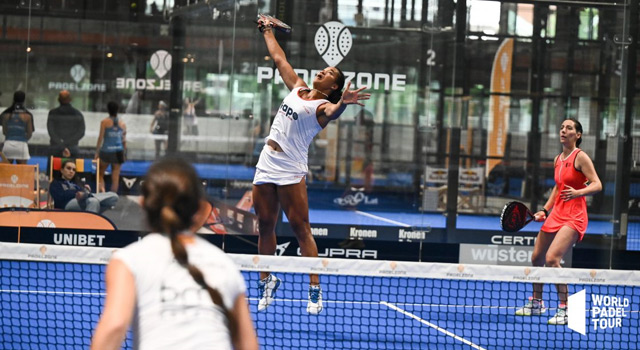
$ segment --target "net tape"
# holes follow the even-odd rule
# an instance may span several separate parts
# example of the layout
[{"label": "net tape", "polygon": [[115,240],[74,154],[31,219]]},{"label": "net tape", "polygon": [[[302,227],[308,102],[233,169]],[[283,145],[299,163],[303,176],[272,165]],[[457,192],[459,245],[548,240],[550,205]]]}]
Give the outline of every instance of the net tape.
[{"label": "net tape", "polygon": [[[513,282],[614,285],[625,286],[640,286],[640,271],[628,270],[578,269],[580,268],[563,269],[540,267],[505,266],[491,265],[407,262],[401,261],[338,259],[232,254],[228,254],[242,271],[263,271],[326,275],[342,275],[388,277],[406,277],[430,279],[446,279]],[[82,247],[17,243],[0,243],[0,260],[17,260],[101,264],[106,264],[117,249],[112,248]]]},{"label": "net tape", "polygon": [[[243,272],[248,287],[247,294],[261,349],[357,349],[361,348],[394,349],[441,348],[454,349],[502,349],[599,348],[638,349],[640,318],[637,308],[640,303],[640,272],[580,269],[559,269],[524,267],[311,258],[229,254]],[[34,244],[0,243],[0,307],[3,315],[0,319],[0,349],[87,349],[102,307],[104,266],[117,249]],[[586,337],[575,330],[546,324],[553,311],[549,311],[545,317],[514,317],[515,310],[521,307],[531,288],[532,282],[569,283],[574,293],[583,288],[588,289],[584,313],[592,316],[579,322],[588,328]],[[260,296],[256,287],[261,269],[273,271],[283,282],[274,302],[265,312],[256,312]],[[324,291],[325,310],[319,315],[309,315],[306,310],[309,273],[318,274]],[[601,317],[592,310],[598,305],[594,298],[604,296],[623,296],[631,304],[613,308],[625,314],[620,317]],[[130,350],[132,342],[130,333],[124,347]],[[555,310],[555,301],[549,300],[549,310]]]}]

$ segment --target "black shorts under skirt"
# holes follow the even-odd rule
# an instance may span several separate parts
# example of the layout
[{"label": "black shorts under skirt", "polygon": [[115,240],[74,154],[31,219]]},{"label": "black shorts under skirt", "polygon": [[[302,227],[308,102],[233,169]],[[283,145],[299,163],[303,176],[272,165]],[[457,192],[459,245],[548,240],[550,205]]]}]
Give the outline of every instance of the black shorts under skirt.
[{"label": "black shorts under skirt", "polygon": [[124,163],[125,160],[124,155],[124,151],[110,152],[106,152],[100,151],[99,156],[100,160],[105,163],[114,164],[120,164]]}]

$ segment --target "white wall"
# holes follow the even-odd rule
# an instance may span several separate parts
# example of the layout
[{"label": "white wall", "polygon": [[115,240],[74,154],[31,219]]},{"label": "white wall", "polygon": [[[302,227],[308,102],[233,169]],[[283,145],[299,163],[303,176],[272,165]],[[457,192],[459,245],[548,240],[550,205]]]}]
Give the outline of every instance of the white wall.
[{"label": "white wall", "polygon": [[[216,117],[198,117],[199,136],[190,136],[182,135],[180,147],[181,151],[194,151],[208,153],[246,152],[252,148],[254,139],[251,135],[252,119],[237,119],[229,118],[223,119]],[[127,126],[127,146],[130,151],[143,150],[155,150],[154,137],[163,137],[150,134],[150,127],[153,116],[145,114],[120,114]],[[100,122],[108,115],[103,112],[83,112],[86,128],[85,136],[80,142],[81,147],[95,147],[97,140]],[[48,110],[44,109],[31,110],[34,116],[35,132],[28,144],[43,145],[49,145],[49,137],[46,126]],[[4,142],[4,136],[0,134],[0,140]]]}]

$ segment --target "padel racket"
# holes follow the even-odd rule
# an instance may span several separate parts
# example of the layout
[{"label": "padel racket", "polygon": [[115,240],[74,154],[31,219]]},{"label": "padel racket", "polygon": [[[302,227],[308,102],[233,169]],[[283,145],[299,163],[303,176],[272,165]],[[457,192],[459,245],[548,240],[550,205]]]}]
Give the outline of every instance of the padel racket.
[{"label": "padel racket", "polygon": [[282,32],[286,33],[290,33],[292,29],[291,26],[276,18],[267,14],[258,14],[257,18],[255,22],[259,25],[259,29],[262,31],[264,27],[264,22],[267,21],[271,22],[272,27]]},{"label": "padel racket", "polygon": [[501,226],[504,231],[509,232],[516,232],[520,230],[529,223],[534,220],[534,215],[525,204],[517,201],[513,201],[507,203],[504,207],[501,214],[500,221]]}]

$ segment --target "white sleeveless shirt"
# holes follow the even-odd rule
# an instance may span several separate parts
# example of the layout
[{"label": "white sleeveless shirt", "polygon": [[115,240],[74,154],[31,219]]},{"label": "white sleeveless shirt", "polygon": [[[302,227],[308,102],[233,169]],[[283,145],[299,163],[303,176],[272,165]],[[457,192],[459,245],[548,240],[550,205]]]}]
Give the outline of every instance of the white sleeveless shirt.
[{"label": "white sleeveless shirt", "polygon": [[322,128],[318,123],[316,113],[318,107],[325,103],[330,103],[327,99],[309,100],[302,99],[299,95],[299,91],[306,88],[302,87],[298,87],[293,89],[285,98],[279,108],[272,125],[267,139],[271,139],[277,142],[288,157],[295,161],[306,165],[308,162],[308,151],[309,145],[313,139]]},{"label": "white sleeveless shirt", "polygon": [[[196,283],[186,269],[178,264],[173,257],[169,238],[164,235],[153,233],[113,254],[113,259],[118,259],[125,263],[134,276],[136,291],[136,300],[133,324],[133,348],[142,350],[159,349],[233,349],[226,319],[220,308],[214,305],[208,292]],[[222,250],[196,235],[194,242],[186,246],[190,263],[196,266],[202,271],[209,286],[215,288],[221,293],[225,306],[231,310],[237,297],[246,291],[244,279],[235,264]]]}]

